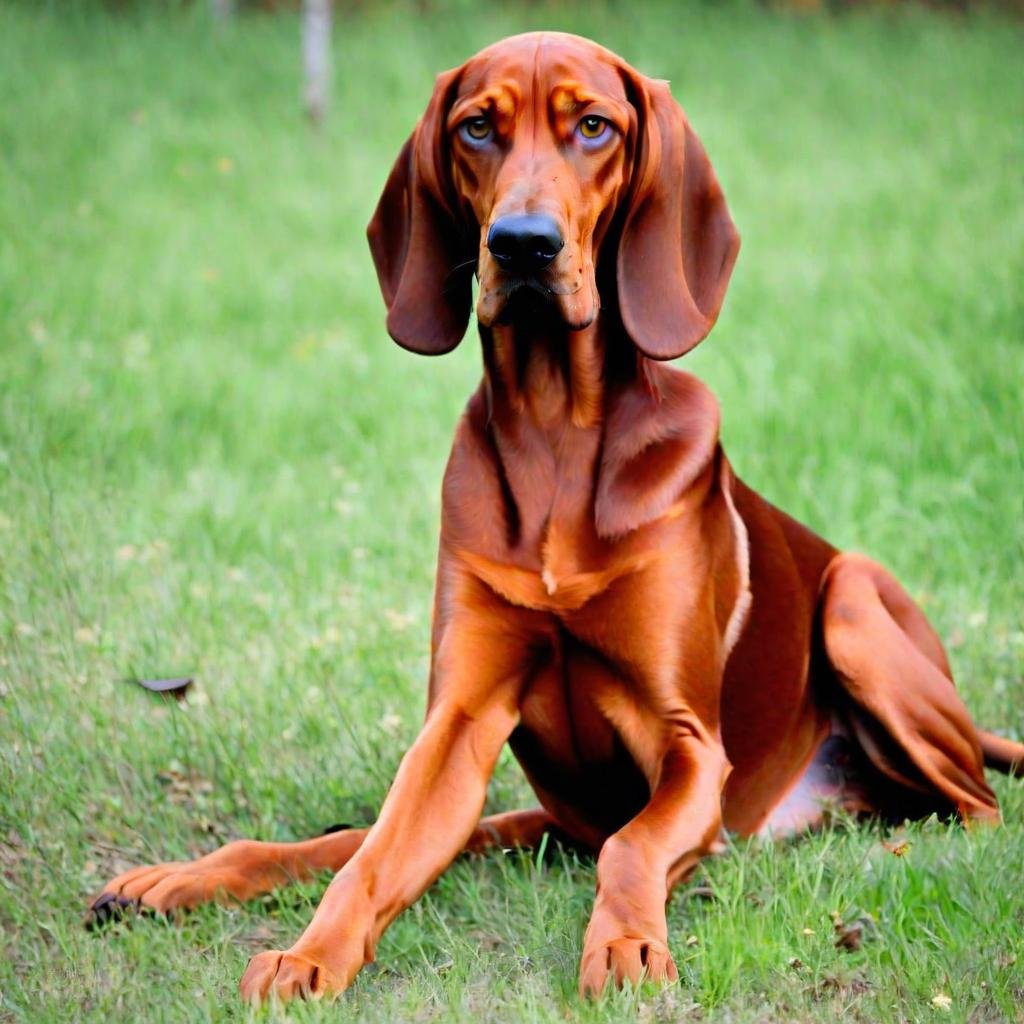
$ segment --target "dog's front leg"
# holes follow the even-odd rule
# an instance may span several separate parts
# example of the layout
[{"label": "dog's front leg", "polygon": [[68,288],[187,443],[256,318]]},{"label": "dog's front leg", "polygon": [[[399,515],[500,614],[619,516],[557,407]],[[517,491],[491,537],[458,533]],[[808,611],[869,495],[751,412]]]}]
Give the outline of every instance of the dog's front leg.
[{"label": "dog's front leg", "polygon": [[449,573],[447,580],[455,587],[438,601],[440,627],[436,630],[431,691],[433,699],[423,730],[404,758],[378,818],[358,852],[333,879],[308,928],[288,951],[267,951],[252,958],[241,982],[241,994],[246,1000],[308,998],[337,993],[348,987],[362,966],[373,959],[377,940],[396,915],[420,896],[465,846],[480,818],[489,779],[501,749],[517,723],[521,685],[528,666],[529,649],[512,620],[502,614],[496,598],[472,580]]},{"label": "dog's front leg", "polygon": [[721,792],[730,767],[720,742],[692,715],[671,726],[651,800],[637,816],[604,843],[597,863],[597,898],[584,941],[580,978],[580,995],[598,995],[610,979],[619,985],[649,979],[657,982],[674,981],[679,977],[667,944],[666,900],[673,884],[690,872],[700,857],[716,848],[721,827]]}]

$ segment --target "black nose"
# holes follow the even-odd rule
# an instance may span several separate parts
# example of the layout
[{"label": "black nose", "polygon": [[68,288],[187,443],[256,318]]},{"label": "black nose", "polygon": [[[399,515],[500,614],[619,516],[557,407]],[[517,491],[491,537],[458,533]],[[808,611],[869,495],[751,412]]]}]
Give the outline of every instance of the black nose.
[{"label": "black nose", "polygon": [[516,273],[531,274],[541,271],[552,262],[564,246],[560,231],[552,218],[542,214],[502,216],[494,222],[488,232],[487,247],[503,269]]}]

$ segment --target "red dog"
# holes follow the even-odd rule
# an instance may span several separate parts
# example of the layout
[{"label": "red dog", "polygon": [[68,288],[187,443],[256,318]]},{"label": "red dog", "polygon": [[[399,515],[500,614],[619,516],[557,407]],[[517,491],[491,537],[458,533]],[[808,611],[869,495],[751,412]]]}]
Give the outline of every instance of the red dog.
[{"label": "red dog", "polygon": [[[221,895],[241,899],[321,868],[339,869],[310,925],[291,950],[254,956],[240,986],[246,998],[318,996],[348,987],[391,920],[420,895],[462,849],[533,842],[549,827],[598,852],[598,893],[583,949],[580,990],[598,993],[609,980],[675,979],[664,914],[667,894],[729,830],[781,834],[814,826],[828,804],[904,817],[934,812],[993,822],[1000,815],[982,765],[1013,771],[1024,747],[977,730],[954,687],[944,649],[920,610],[888,571],[863,556],[842,553],[765,501],[736,478],[719,444],[717,401],[696,378],[663,365],[701,342],[718,315],[740,242],[704,148],[664,83],[648,80],[606,49],[572,36],[544,32],[507,39],[439,77],[429,107],[396,162],[368,232],[394,339],[412,351],[436,355],[456,347],[466,329],[475,270],[485,376],[459,424],[445,479],[426,725],[403,762],[375,825],[295,844],[236,842],[194,863],[141,868],[115,879],[95,906],[98,913],[127,902],[165,910]],[[504,742],[510,742],[544,808],[479,820],[489,777]]]}]

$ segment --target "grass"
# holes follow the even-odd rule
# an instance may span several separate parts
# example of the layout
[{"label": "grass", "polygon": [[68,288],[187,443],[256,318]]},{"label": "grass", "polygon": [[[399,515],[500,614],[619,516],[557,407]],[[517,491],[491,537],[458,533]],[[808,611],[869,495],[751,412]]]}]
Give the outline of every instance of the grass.
[{"label": "grass", "polygon": [[[337,27],[335,108],[319,138],[300,121],[295,19],[252,15],[214,33],[201,3],[182,12],[95,13],[89,5],[0,5],[0,694],[0,1020],[74,1022],[248,1020],[234,987],[251,952],[290,943],[309,918],[322,886],[310,884],[237,909],[204,908],[177,925],[148,920],[95,937],[79,928],[86,897],[127,865],[201,853],[232,837],[303,838],[336,821],[370,822],[422,713],[439,482],[455,420],[480,371],[474,339],[443,360],[416,359],[388,342],[363,230],[391,162],[428,96],[433,74],[497,37],[527,27],[563,27],[599,38],[651,74],[671,78],[715,162],[745,242],[724,315],[710,340],[686,363],[718,392],[731,461],[751,485],[834,540],[885,560],[913,590],[948,641],[958,678],[976,719],[1020,737],[1024,724],[1024,421],[1020,412],[1024,365],[1021,27],[986,15],[950,16],[909,8],[798,18],[743,5],[532,4],[492,10],[452,0],[425,17],[388,4],[345,15]],[[973,834],[932,822],[905,830],[910,850],[894,857],[878,827],[843,825],[784,848],[743,843],[701,869],[715,901],[676,894],[669,913],[681,984],[664,994],[625,992],[597,1006],[575,1001],[576,968],[594,880],[593,865],[560,850],[461,861],[385,935],[378,961],[336,1005],[289,1009],[292,1020],[383,1021],[1007,1021],[1024,1019],[1024,786],[996,779],[1007,825]],[[169,706],[123,680],[179,672],[198,679],[187,707]],[[494,810],[533,803],[514,761],[504,757],[490,791]],[[875,920],[860,950],[836,949],[830,912]]]}]

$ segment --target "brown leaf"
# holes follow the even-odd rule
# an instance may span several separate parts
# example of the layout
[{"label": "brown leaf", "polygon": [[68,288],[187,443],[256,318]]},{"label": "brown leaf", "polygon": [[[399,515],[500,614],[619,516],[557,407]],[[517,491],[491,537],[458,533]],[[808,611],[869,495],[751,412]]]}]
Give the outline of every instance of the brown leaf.
[{"label": "brown leaf", "polygon": [[863,937],[863,927],[858,921],[850,925],[845,925],[837,931],[837,938],[835,944],[836,948],[840,948],[849,951],[855,951],[861,948]]},{"label": "brown leaf", "polygon": [[147,690],[169,697],[173,697],[180,701],[183,700],[188,690],[193,685],[193,679],[189,677],[177,677],[173,678],[153,679],[141,679],[135,680],[138,685]]},{"label": "brown leaf", "polygon": [[901,839],[892,843],[883,841],[884,848],[897,857],[902,857],[908,853],[911,847],[911,843],[905,839]]},{"label": "brown leaf", "polygon": [[844,922],[837,911],[833,915],[834,928],[836,935],[835,947],[852,952],[860,949],[865,941],[875,929],[875,922],[870,917],[862,916],[850,922]]}]

